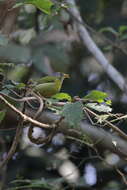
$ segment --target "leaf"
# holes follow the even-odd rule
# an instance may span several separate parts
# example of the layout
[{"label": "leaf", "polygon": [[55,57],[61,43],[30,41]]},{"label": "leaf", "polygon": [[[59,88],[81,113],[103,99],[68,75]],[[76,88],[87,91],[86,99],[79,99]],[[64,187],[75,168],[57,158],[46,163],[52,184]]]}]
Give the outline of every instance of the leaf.
[{"label": "leaf", "polygon": [[66,122],[68,122],[68,124],[72,127],[77,127],[80,123],[83,118],[83,106],[81,102],[77,102],[73,103],[68,103],[65,105],[64,106],[61,114],[64,118],[65,117]]},{"label": "leaf", "polygon": [[[105,102],[106,104],[106,99],[108,98],[108,94],[104,92],[96,90],[91,91],[88,95],[87,95],[82,98],[84,99],[91,100],[95,101],[99,103],[101,103]],[[107,100],[108,102],[109,105],[109,100]]]},{"label": "leaf", "polygon": [[119,27],[119,33],[122,34],[126,31],[127,31],[127,25],[123,25]]},{"label": "leaf", "polygon": [[36,33],[34,28],[29,28],[31,29],[27,29],[23,31],[19,34],[19,38],[18,38],[20,43],[23,45],[27,45],[32,39],[36,37]]},{"label": "leaf", "polygon": [[58,93],[54,95],[50,98],[53,98],[59,100],[66,100],[70,102],[71,102],[72,99],[70,95],[66,93]]},{"label": "leaf", "polygon": [[21,89],[25,88],[27,86],[23,83],[18,83],[18,85],[17,83],[15,87],[20,90]]},{"label": "leaf", "polygon": [[90,108],[99,112],[101,112],[108,113],[112,111],[112,108],[110,106],[102,104],[94,103],[88,103],[84,105]]},{"label": "leaf", "polygon": [[23,81],[26,76],[28,76],[29,71],[29,67],[25,65],[23,65],[19,64],[21,65],[16,65],[14,69],[13,69],[8,73],[8,77],[9,79],[14,81],[19,82]]},{"label": "leaf", "polygon": [[13,63],[0,63],[0,68],[6,69],[14,67],[16,65]]},{"label": "leaf", "polygon": [[7,45],[9,40],[8,39],[7,37],[2,34],[0,34],[0,46],[6,46]]},{"label": "leaf", "polygon": [[12,89],[10,90],[14,89],[15,86],[11,84],[8,84],[4,85],[4,90],[5,88],[8,89]]},{"label": "leaf", "polygon": [[0,124],[2,122],[6,114],[6,110],[2,111],[0,111]]},{"label": "leaf", "polygon": [[125,35],[121,35],[120,40],[127,40],[127,34],[123,34]]},{"label": "leaf", "polygon": [[112,50],[113,46],[112,48],[112,45],[108,45],[104,47],[103,48],[104,51],[108,51]]},{"label": "leaf", "polygon": [[42,11],[47,14],[51,14],[51,9],[54,4],[54,3],[49,0],[19,0],[13,8],[15,8],[24,4],[32,4],[33,5]]},{"label": "leaf", "polygon": [[98,31],[102,33],[105,32],[109,32],[115,35],[116,36],[120,35],[119,34],[118,32],[111,27],[106,27],[102,28]]},{"label": "leaf", "polygon": [[105,103],[110,106],[111,104],[112,106],[112,101],[109,99],[108,101],[107,99]]}]

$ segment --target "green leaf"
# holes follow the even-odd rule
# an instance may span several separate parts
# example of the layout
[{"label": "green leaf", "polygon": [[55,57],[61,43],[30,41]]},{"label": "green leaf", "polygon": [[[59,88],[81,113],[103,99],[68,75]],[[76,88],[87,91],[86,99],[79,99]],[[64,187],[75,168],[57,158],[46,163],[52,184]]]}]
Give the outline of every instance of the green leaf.
[{"label": "green leaf", "polygon": [[8,39],[7,37],[2,34],[0,34],[0,46],[6,46],[7,45],[9,40]]},{"label": "green leaf", "polygon": [[112,105],[112,101],[109,99],[108,101],[107,99],[105,103],[108,105]]},{"label": "green leaf", "polygon": [[14,69],[13,69],[8,73],[8,77],[9,79],[14,81],[19,82],[23,81],[26,76],[28,76],[29,71],[29,67],[28,66],[19,64],[20,65],[16,65]]},{"label": "green leaf", "polygon": [[122,34],[126,31],[127,31],[127,25],[123,25],[119,27],[119,33]]},{"label": "green leaf", "polygon": [[25,88],[26,85],[23,83],[18,83],[18,85],[17,83],[15,87],[20,90],[21,89]]},{"label": "green leaf", "polygon": [[108,51],[112,50],[113,46],[112,45],[108,45],[104,47],[103,48],[104,51]]},{"label": "green leaf", "polygon": [[95,102],[101,103],[105,102],[107,104],[111,105],[111,100],[105,100],[108,98],[108,94],[104,92],[96,90],[91,91],[88,95],[87,95],[83,97],[83,99],[88,100],[97,101]]},{"label": "green leaf", "polygon": [[120,36],[120,40],[126,40],[127,38],[127,34],[124,34]]},{"label": "green leaf", "polygon": [[102,33],[105,32],[109,32],[115,35],[116,36],[120,35],[119,34],[118,32],[111,27],[106,27],[102,28],[98,31]]},{"label": "green leaf", "polygon": [[66,122],[70,125],[69,126],[73,127],[77,127],[80,123],[83,118],[83,106],[81,102],[77,102],[73,103],[68,103],[65,105],[64,106],[61,114],[64,118],[65,117]]},{"label": "green leaf", "polygon": [[13,63],[0,63],[0,68],[6,69],[14,67],[16,65]]},{"label": "green leaf", "polygon": [[51,98],[59,100],[66,100],[70,102],[71,102],[72,99],[70,95],[66,93],[58,93],[54,95],[51,97]]},{"label": "green leaf", "polygon": [[20,6],[24,4],[31,4],[38,8],[39,9],[43,12],[47,14],[51,14],[51,9],[54,4],[54,3],[50,1],[52,0],[18,0],[16,4],[13,8]]},{"label": "green leaf", "polygon": [[6,114],[6,113],[5,109],[4,111],[0,111],[0,124],[2,122]]},{"label": "green leaf", "polygon": [[14,89],[15,86],[12,84],[8,84],[4,85],[4,88],[11,89],[11,90]]}]

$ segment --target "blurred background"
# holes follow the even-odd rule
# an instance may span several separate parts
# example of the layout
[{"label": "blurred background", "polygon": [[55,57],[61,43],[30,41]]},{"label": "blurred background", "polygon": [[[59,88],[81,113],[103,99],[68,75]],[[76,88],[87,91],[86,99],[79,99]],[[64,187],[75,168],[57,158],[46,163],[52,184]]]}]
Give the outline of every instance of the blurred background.
[{"label": "blurred background", "polygon": [[[80,40],[76,30],[74,26],[72,18],[65,9],[60,9],[56,15],[53,7],[53,15],[46,15],[32,5],[25,5],[20,8],[14,9],[7,19],[8,23],[12,23],[12,19],[15,15],[16,22],[10,26],[3,23],[2,34],[0,34],[0,58],[1,76],[4,73],[8,80],[26,83],[31,79],[34,80],[43,76],[50,75],[56,72],[62,72],[70,75],[70,79],[64,81],[62,92],[66,92],[72,96],[77,96],[82,97],[91,91],[97,89],[108,93],[112,101],[113,113],[127,113],[127,96],[122,93],[101,67]],[[10,161],[7,168],[2,170],[0,188],[11,190],[22,189],[57,189],[62,190],[69,189],[116,190],[126,189],[126,185],[122,180],[120,175],[114,170],[114,164],[119,167],[127,174],[127,166],[124,161],[120,159],[117,155],[100,149],[99,152],[103,159],[101,160],[94,149],[90,148],[86,145],[65,138],[63,134],[59,133],[53,137],[52,142],[48,144],[38,146],[30,142],[26,134],[28,129],[25,127],[18,150]],[[127,0],[91,0],[87,1],[81,0],[77,0],[76,2],[82,17],[92,38],[103,52],[109,61],[124,77],[127,80],[127,20]],[[1,159],[5,157],[6,153],[9,149],[13,138],[16,126],[11,122],[3,128],[11,128],[11,130],[0,130],[0,139],[1,145],[0,149]],[[34,134],[36,137],[40,135],[45,136],[45,132],[35,127]],[[119,126],[126,132],[126,121]],[[108,162],[110,167],[103,162]],[[7,68],[5,63],[8,63]],[[3,63],[6,66],[3,68]],[[2,187],[4,183],[4,188]]]}]

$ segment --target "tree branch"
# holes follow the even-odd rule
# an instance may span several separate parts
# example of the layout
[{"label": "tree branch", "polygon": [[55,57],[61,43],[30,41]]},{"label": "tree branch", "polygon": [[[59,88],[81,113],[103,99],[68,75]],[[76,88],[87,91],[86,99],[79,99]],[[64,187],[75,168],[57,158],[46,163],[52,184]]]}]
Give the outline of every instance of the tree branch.
[{"label": "tree branch", "polygon": [[14,24],[16,20],[17,15],[19,11],[19,8],[12,9],[13,5],[15,4],[16,0],[7,0],[3,1],[0,5],[0,28],[2,31],[2,33],[9,35],[13,28]]},{"label": "tree branch", "polygon": [[0,95],[0,99],[11,109],[17,114],[21,117],[24,122],[29,122],[33,124],[39,126],[37,127],[46,128],[52,128],[54,127],[47,124],[41,123],[36,120],[35,120],[28,116],[24,114],[19,110],[7,101],[4,97]]},{"label": "tree branch", "polygon": [[75,0],[67,0],[65,1],[69,4],[69,8],[68,10],[70,14],[71,15],[73,16],[77,30],[79,36],[83,43],[95,58],[98,62],[103,68],[108,75],[116,84],[122,91],[126,93],[127,91],[127,86],[123,77],[108,61],[105,57],[101,50],[100,50],[90,36],[83,23],[83,21],[77,8],[75,2]]},{"label": "tree branch", "polygon": [[[114,152],[120,156],[125,157],[123,158],[127,159],[127,141],[121,138],[114,134],[109,133],[111,132],[106,131],[100,127],[93,126],[87,122],[86,121],[82,122],[81,123],[78,129],[72,130],[70,130],[68,129],[68,125],[65,120],[62,120],[61,124],[60,122],[60,126],[57,130],[57,132],[62,132],[63,134],[73,136],[77,138],[81,138],[81,141],[83,135],[87,137],[91,140],[92,144],[98,147],[102,147],[103,149],[107,149],[111,151],[112,152]],[[47,122],[47,120],[50,124],[54,123],[60,119],[60,116],[57,115],[48,111],[44,111],[38,119],[41,122]],[[32,112],[31,110],[27,110],[27,115],[32,114]],[[75,131],[77,130],[77,132]]]},{"label": "tree branch", "polygon": [[20,124],[17,126],[17,127],[15,136],[13,142],[9,151],[6,158],[4,159],[0,165],[0,169],[4,167],[12,157],[14,154],[16,150],[17,146],[19,142],[20,137],[22,133],[22,131],[23,127],[22,129],[23,121],[22,121],[18,123]]},{"label": "tree branch", "polygon": [[[120,156],[125,157],[123,158],[127,159],[127,141],[119,137],[115,134],[111,134],[110,132],[106,131],[100,127],[93,126],[86,121],[88,120],[83,121],[79,126],[79,127],[74,130],[69,128],[68,123],[67,123],[64,118],[60,123],[60,127],[58,129],[57,127],[57,132],[61,132],[66,135],[69,136],[75,137],[82,140],[83,142],[83,138],[90,139],[90,142],[92,142],[92,145],[95,146],[102,147],[116,153]],[[50,111],[43,111],[40,116],[39,115],[38,121],[31,118],[32,116],[33,118],[36,113],[34,110],[30,109],[26,109],[26,115],[24,114],[12,105],[5,100],[1,95],[0,98],[7,106],[14,111],[13,118],[11,114],[11,118],[13,119],[16,118],[17,113],[22,119],[35,125],[36,126],[47,129],[50,129],[55,127],[54,124],[58,121],[59,121],[61,116],[53,113]]]}]

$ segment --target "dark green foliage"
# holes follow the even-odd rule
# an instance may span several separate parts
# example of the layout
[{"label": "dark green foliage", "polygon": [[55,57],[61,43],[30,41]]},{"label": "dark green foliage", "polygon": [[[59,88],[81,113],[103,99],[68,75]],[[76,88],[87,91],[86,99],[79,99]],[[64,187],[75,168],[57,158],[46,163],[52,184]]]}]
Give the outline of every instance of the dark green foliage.
[{"label": "dark green foliage", "polygon": [[72,127],[77,128],[80,124],[80,123],[83,118],[83,106],[81,102],[77,102],[73,103],[67,103],[63,108],[61,115],[64,117],[65,117],[65,119],[68,123],[70,127]]},{"label": "dark green foliage", "polygon": [[6,114],[6,111],[0,111],[0,124],[2,122]]},{"label": "dark green foliage", "polygon": [[31,4],[35,6],[42,11],[47,14],[50,14],[51,12],[51,8],[53,5],[52,1],[48,0],[21,0],[23,1],[17,0],[17,2],[15,6],[14,7],[20,6],[26,4]]}]

